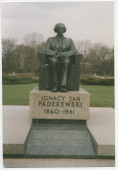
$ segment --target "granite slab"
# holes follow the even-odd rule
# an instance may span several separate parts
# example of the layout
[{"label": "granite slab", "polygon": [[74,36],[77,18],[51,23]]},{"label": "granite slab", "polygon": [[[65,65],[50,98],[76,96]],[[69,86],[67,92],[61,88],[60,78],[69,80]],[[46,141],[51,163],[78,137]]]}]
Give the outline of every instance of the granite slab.
[{"label": "granite slab", "polygon": [[113,108],[99,107],[91,107],[90,110],[90,118],[91,119],[87,120],[87,126],[90,132],[93,139],[94,144],[96,151],[99,156],[115,156],[115,110]]},{"label": "granite slab", "polygon": [[63,158],[37,158],[31,159],[33,158],[28,158],[20,159],[22,158],[17,159],[13,158],[6,158],[8,159],[4,159],[3,162],[4,168],[67,168],[65,169],[70,168],[84,167],[88,168],[89,167],[96,167],[96,169],[100,169],[97,167],[106,167],[110,168],[111,167],[115,167],[115,160],[113,159],[83,159],[65,158],[61,159]]},{"label": "granite slab", "polygon": [[8,106],[3,106],[3,153],[6,154],[24,154],[25,148],[25,143],[27,139],[27,137],[31,127],[31,119],[29,119],[29,106],[10,106],[6,105]]}]

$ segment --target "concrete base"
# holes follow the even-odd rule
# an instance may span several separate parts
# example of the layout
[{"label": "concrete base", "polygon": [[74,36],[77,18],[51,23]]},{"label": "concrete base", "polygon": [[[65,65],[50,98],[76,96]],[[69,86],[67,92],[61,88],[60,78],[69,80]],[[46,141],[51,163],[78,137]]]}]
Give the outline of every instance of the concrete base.
[{"label": "concrete base", "polygon": [[[27,138],[31,125],[31,121],[28,117],[29,113],[29,106],[3,106],[3,151],[4,155],[13,155],[11,154],[17,155],[24,154],[25,145],[27,140]],[[90,120],[87,121],[87,125],[93,139],[94,145],[96,149],[98,156],[115,156],[115,142],[114,138],[115,134],[114,117],[114,109],[110,108],[102,108],[92,107],[94,108],[90,108]]]},{"label": "concrete base", "polygon": [[31,119],[29,119],[29,106],[3,106],[3,153],[6,154],[24,154],[25,148],[25,146],[27,139],[28,134],[31,127]]},{"label": "concrete base", "polygon": [[90,118],[87,122],[87,125],[92,137],[93,141],[96,151],[99,156],[114,156],[115,154],[115,118],[114,109],[112,108],[98,108],[94,107],[96,108],[90,108]]},{"label": "concrete base", "polygon": [[56,167],[64,168],[71,167],[69,168],[78,167],[97,167],[97,169],[99,169],[98,167],[115,167],[115,160],[113,159],[69,159],[65,159],[58,158],[60,159],[54,158],[48,158],[32,159],[17,159],[6,158],[8,159],[4,159],[3,162],[4,168],[58,168]]},{"label": "concrete base", "polygon": [[66,93],[59,92],[55,93],[54,93],[50,91],[39,91],[38,87],[35,87],[30,93],[30,118],[35,119],[61,119],[80,120],[85,120],[89,119],[89,111],[90,99],[90,95],[88,92],[81,88],[80,89],[79,91],[69,91]]}]

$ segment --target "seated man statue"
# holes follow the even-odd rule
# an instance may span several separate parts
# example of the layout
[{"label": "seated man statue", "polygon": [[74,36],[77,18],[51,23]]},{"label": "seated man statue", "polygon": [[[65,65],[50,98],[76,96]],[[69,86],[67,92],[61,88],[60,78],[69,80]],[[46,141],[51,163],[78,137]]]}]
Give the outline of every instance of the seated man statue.
[{"label": "seated man statue", "polygon": [[44,52],[46,56],[47,62],[49,66],[49,72],[51,87],[51,91],[54,92],[60,91],[63,92],[67,92],[67,82],[69,75],[69,74],[71,70],[71,57],[78,54],[75,46],[72,40],[72,39],[62,36],[64,35],[62,34],[66,32],[66,28],[64,24],[60,23],[59,23],[55,25],[54,30],[57,34],[55,37],[48,38],[47,42],[46,43],[44,48]]}]

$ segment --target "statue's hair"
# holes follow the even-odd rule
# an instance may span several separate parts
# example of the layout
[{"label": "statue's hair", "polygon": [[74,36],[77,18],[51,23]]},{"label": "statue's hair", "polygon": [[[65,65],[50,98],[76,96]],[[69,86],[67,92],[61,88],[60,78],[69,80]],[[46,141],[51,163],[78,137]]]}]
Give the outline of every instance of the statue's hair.
[{"label": "statue's hair", "polygon": [[65,30],[64,31],[63,33],[67,32],[66,31],[66,28],[64,24],[60,23],[59,23],[55,25],[54,30],[57,34],[58,30],[58,28],[61,27]]}]

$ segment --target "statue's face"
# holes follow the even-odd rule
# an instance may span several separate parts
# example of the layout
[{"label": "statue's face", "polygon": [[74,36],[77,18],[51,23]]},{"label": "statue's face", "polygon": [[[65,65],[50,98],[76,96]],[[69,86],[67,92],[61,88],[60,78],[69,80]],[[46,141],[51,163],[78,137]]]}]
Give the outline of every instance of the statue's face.
[{"label": "statue's face", "polygon": [[62,27],[58,27],[57,30],[57,34],[59,35],[63,35],[64,31],[64,28]]}]

